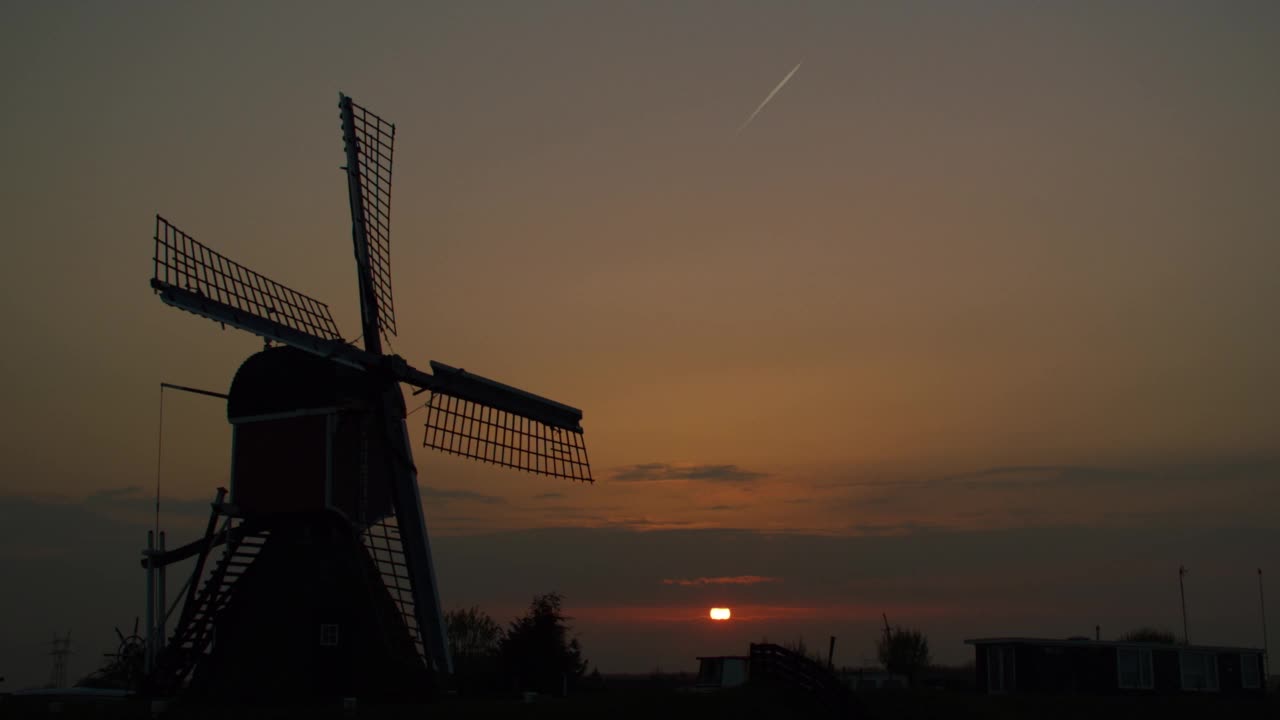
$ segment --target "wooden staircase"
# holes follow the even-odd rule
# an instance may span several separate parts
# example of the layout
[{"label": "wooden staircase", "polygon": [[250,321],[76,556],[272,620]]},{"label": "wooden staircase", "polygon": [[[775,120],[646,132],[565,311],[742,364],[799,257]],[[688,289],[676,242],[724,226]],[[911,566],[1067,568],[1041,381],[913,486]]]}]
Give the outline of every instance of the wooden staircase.
[{"label": "wooden staircase", "polygon": [[218,617],[231,601],[238,580],[254,562],[269,537],[270,531],[244,532],[245,526],[241,525],[227,533],[227,541],[223,548],[222,555],[199,590],[189,595],[173,635],[159,656],[152,677],[152,684],[157,691],[172,693],[181,688],[200,659],[211,651],[215,638],[215,629]]},{"label": "wooden staircase", "polygon": [[831,707],[843,707],[849,698],[849,692],[833,671],[825,665],[805,655],[776,644],[764,643],[750,645],[750,680],[752,684],[772,686],[810,692]]}]

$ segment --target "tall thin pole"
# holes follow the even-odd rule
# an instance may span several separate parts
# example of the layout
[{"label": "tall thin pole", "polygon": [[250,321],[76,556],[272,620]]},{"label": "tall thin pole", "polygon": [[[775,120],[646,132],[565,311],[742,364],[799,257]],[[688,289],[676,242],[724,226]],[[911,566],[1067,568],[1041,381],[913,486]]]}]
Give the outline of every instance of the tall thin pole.
[{"label": "tall thin pole", "polygon": [[146,598],[145,611],[146,631],[144,661],[144,672],[149,675],[151,671],[153,661],[156,625],[155,624],[155,579],[154,560],[153,556],[155,548],[156,535],[154,531],[148,531],[147,535],[146,566]]},{"label": "tall thin pole", "polygon": [[1185,590],[1183,578],[1188,572],[1185,566],[1180,565],[1179,570],[1179,582],[1181,601],[1182,617],[1184,629],[1184,645],[1189,645],[1189,639],[1187,618],[1185,596]]},{"label": "tall thin pole", "polygon": [[165,383],[161,383],[160,389],[159,412],[157,447],[156,484],[154,514],[155,512],[153,532],[159,534],[160,516],[160,505],[162,458],[163,430],[164,395]]},{"label": "tall thin pole", "polygon": [[1262,626],[1263,642],[1263,668],[1264,688],[1266,683],[1266,678],[1269,678],[1269,650],[1268,635],[1266,619],[1266,610],[1263,583],[1262,568],[1257,569],[1260,606],[1260,613]]},{"label": "tall thin pole", "polygon": [[[155,651],[157,657],[163,651],[166,639],[167,602],[166,583],[166,567],[161,563],[156,571],[156,587],[157,627]],[[163,556],[166,549],[166,536],[164,531],[160,531],[158,535],[158,553]]]}]

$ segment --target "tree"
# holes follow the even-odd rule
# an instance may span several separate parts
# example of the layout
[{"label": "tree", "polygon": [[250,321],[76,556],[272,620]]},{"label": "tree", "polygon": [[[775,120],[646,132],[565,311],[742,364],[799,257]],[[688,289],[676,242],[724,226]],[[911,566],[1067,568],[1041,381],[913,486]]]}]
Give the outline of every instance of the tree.
[{"label": "tree", "polygon": [[878,655],[881,662],[889,672],[906,676],[913,681],[918,673],[929,666],[931,662],[928,641],[923,633],[915,629],[906,629],[900,626],[891,630],[887,628],[877,645]]},{"label": "tree", "polygon": [[1176,636],[1173,632],[1148,626],[1144,626],[1128,632],[1120,636],[1120,641],[1171,644],[1177,644]]},{"label": "tree", "polygon": [[504,666],[516,684],[525,689],[548,693],[559,693],[566,685],[573,684],[584,674],[586,667],[578,640],[568,637],[571,629],[567,622],[571,619],[562,613],[563,596],[555,592],[534,597],[526,615],[513,621],[500,643],[500,652]]},{"label": "tree", "polygon": [[455,689],[462,695],[473,695],[489,693],[499,689],[502,683],[498,655],[499,644],[502,634],[501,627],[489,616],[477,607],[445,612],[445,622],[449,650],[453,663],[454,672],[453,679]]},{"label": "tree", "polygon": [[455,663],[464,662],[473,658],[493,656],[497,653],[502,629],[493,619],[477,607],[445,612],[445,620],[449,651]]}]

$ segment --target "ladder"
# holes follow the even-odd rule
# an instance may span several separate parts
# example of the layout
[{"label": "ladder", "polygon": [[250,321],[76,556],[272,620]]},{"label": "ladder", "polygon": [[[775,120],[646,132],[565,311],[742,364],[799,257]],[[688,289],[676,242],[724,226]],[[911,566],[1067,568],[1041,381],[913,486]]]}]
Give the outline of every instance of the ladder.
[{"label": "ladder", "polygon": [[217,617],[230,603],[234,586],[260,553],[270,534],[269,529],[247,534],[243,525],[229,531],[222,555],[191,602],[184,605],[180,620],[160,660],[156,675],[156,686],[169,690],[176,690],[183,684],[199,660],[212,650]]}]

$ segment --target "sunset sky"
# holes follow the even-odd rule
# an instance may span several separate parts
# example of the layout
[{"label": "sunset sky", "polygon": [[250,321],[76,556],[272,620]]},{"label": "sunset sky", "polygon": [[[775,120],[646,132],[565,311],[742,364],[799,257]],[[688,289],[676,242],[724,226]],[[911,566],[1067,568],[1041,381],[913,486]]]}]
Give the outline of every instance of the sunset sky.
[{"label": "sunset sky", "polygon": [[[328,303],[347,338],[360,334],[337,100],[340,90],[397,125],[392,246],[398,353],[421,368],[436,359],[581,407],[597,483],[585,486],[416,451],[445,607],[480,606],[505,623],[537,593],[561,590],[588,659],[604,672],[693,669],[696,655],[739,654],[760,638],[821,646],[837,635],[836,663],[871,664],[880,617],[925,631],[940,662],[971,659],[964,637],[1114,635],[1144,624],[1180,630],[1177,566],[1185,564],[1192,641],[1261,646],[1256,568],[1267,573],[1273,650],[1280,625],[1280,278],[1280,3],[1153,2],[717,2],[249,3],[8,3],[0,13],[0,74],[6,94],[0,186],[6,253],[0,271],[5,327],[0,470],[0,690],[45,681],[51,633],[73,631],[72,676],[87,674],[143,606],[143,573],[138,567],[156,480],[161,380],[223,391],[260,339],[163,306],[149,288],[155,213],[235,260]],[[219,400],[167,393],[163,410],[163,523],[173,539],[194,539],[216,487],[228,483],[230,430]],[[741,124],[801,60],[804,64],[745,129]],[[734,608],[729,623],[707,621],[711,605]],[[420,440],[422,412],[409,415],[410,437]]]}]

